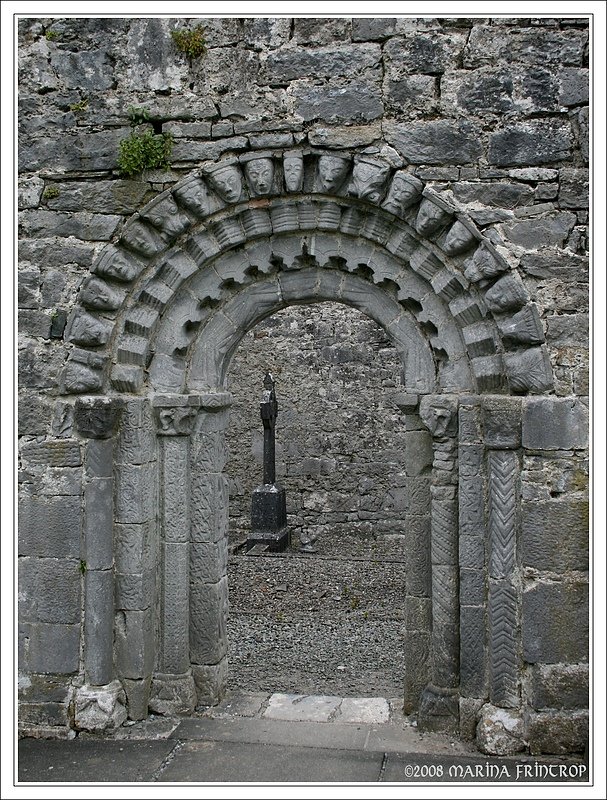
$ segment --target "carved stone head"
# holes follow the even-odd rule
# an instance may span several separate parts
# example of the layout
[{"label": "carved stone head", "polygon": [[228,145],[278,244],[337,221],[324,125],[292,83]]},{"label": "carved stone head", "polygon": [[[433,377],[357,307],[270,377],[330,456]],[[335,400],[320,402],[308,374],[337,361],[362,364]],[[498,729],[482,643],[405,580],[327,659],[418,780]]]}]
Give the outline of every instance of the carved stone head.
[{"label": "carved stone head", "polygon": [[481,244],[474,253],[472,257],[467,260],[464,273],[465,277],[471,281],[476,282],[485,278],[491,278],[506,270],[508,265],[504,262],[493,252],[485,244]]},{"label": "carved stone head", "polygon": [[264,196],[270,194],[272,188],[274,172],[274,164],[271,158],[264,157],[247,161],[244,166],[244,170],[251,193],[255,196]]},{"label": "carved stone head", "polygon": [[243,191],[242,176],[239,168],[234,164],[225,164],[213,168],[209,171],[208,178],[209,182],[218,195],[226,202],[230,203],[234,203],[240,200]]},{"label": "carved stone head", "polygon": [[102,277],[106,277],[121,282],[130,282],[138,275],[142,268],[142,264],[122,251],[110,246],[103,250],[92,271]]},{"label": "carved stone head", "polygon": [[210,212],[210,204],[206,185],[198,176],[193,176],[172,191],[175,196],[185,207],[201,217],[207,216]]},{"label": "carved stone head", "polygon": [[301,154],[291,153],[285,153],[283,161],[284,180],[286,188],[288,192],[299,192],[303,187],[303,178],[304,174],[303,161]]},{"label": "carved stone head", "polygon": [[464,252],[472,247],[478,240],[472,230],[458,219],[449,230],[445,239],[443,246],[443,250],[450,255],[456,255]]},{"label": "carved stone head", "polygon": [[349,159],[331,155],[322,155],[318,161],[318,182],[320,191],[329,193],[338,190],[343,183],[347,175],[350,165]]},{"label": "carved stone head", "polygon": [[529,301],[529,295],[520,277],[514,273],[507,273],[499,278],[494,285],[489,288],[485,294],[485,299],[488,306],[491,311],[500,312],[519,309]]},{"label": "carved stone head", "polygon": [[416,218],[415,227],[416,231],[421,235],[428,236],[438,232],[441,228],[445,226],[450,218],[449,212],[429,198],[425,197],[422,201]]},{"label": "carved stone head", "polygon": [[396,215],[402,214],[405,209],[418,201],[424,186],[423,182],[406,172],[397,172],[394,176],[387,196],[382,205],[386,210]]},{"label": "carved stone head", "polygon": [[379,202],[383,193],[385,183],[389,174],[389,166],[377,159],[361,158],[354,165],[351,184],[349,194],[362,199],[367,199],[371,202],[375,203]]},{"label": "carved stone head", "polygon": [[148,210],[141,213],[141,216],[148,221],[155,227],[160,230],[164,239],[171,240],[175,238],[190,226],[190,222],[186,215],[181,214],[176,202],[172,196],[166,196],[151,206]]},{"label": "carved stone head", "polygon": [[77,309],[72,317],[66,333],[66,340],[85,346],[96,346],[105,344],[108,340],[111,332],[111,323],[105,320],[102,320],[86,312],[82,309]]},{"label": "carved stone head", "polygon": [[66,367],[62,379],[62,392],[68,393],[78,394],[91,391],[98,391],[102,386],[102,377],[100,373],[81,363],[75,362],[69,362]]},{"label": "carved stone head", "polygon": [[85,280],[80,291],[80,301],[85,307],[100,310],[115,310],[120,307],[123,300],[123,293],[118,292],[113,289],[106,283],[98,278],[91,276]]},{"label": "carved stone head", "polygon": [[157,254],[164,246],[146,225],[138,221],[134,221],[127,226],[124,231],[121,238],[124,243],[131,249],[147,257],[151,257]]}]

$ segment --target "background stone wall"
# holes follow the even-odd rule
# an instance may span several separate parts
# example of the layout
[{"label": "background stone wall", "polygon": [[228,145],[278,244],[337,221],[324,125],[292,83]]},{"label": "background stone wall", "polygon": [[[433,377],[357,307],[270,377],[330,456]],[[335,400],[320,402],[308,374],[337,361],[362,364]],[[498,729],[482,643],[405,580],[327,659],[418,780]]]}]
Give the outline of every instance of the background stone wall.
[{"label": "background stone wall", "polygon": [[[405,166],[468,213],[491,241],[506,247],[541,315],[558,398],[536,398],[523,414],[520,565],[525,698],[529,701],[537,749],[579,748],[586,697],[587,486],[588,304],[588,20],[582,19],[400,18],[164,19],[23,19],[19,21],[19,266],[20,645],[25,722],[66,725],[70,690],[62,676],[82,677],[81,624],[86,555],[82,550],[82,500],[86,479],[82,442],[73,426],[73,407],[58,394],[58,376],[66,356],[62,336],[80,285],[101,248],[118,237],[126,221],[144,203],[208,159],[251,150],[310,144],[356,152],[380,153],[395,167]],[[279,473],[287,486],[293,530],[314,525],[321,545],[338,542],[353,557],[362,543],[380,545],[387,559],[391,533],[402,534],[400,507],[418,475],[407,472],[417,422],[385,402],[383,389],[398,381],[396,360],[380,330],[355,313],[335,306],[290,309],[261,325],[243,341],[230,375],[237,402],[232,415],[232,541],[244,532],[248,493],[258,474],[259,428],[256,416],[261,374],[267,365],[276,369],[282,403],[280,458]],[[130,107],[146,108],[150,130],[173,134],[172,166],[126,179],[117,172],[118,143],[129,134]],[[177,50],[170,32],[203,23],[207,50],[200,59],[189,59]],[[235,610],[247,603],[245,570],[234,563],[231,568],[242,584],[231,593]],[[377,682],[359,672],[357,683],[390,687],[398,665],[389,665]]]}]

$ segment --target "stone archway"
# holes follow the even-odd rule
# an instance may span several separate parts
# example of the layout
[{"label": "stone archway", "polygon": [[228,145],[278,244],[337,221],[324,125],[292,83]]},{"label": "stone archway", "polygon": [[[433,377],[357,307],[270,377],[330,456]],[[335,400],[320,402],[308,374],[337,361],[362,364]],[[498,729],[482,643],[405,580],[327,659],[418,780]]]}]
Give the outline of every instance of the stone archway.
[{"label": "stone archway", "polygon": [[[117,617],[85,604],[85,654],[90,684],[111,682],[111,630],[116,638],[116,672],[126,689],[133,718],[144,716],[149,706],[158,711],[188,711],[198,702],[216,702],[225,686],[227,589],[226,572],[227,496],[223,437],[231,401],[224,384],[229,361],[242,336],[261,319],[291,304],[329,300],[350,304],[379,322],[396,346],[404,368],[404,404],[417,409],[433,437],[431,524],[432,616],[431,679],[420,700],[420,724],[431,730],[457,730],[461,697],[517,706],[516,599],[509,568],[514,555],[517,466],[514,438],[491,443],[489,456],[478,419],[482,409],[496,406],[516,416],[517,399],[481,396],[547,391],[552,381],[539,317],[514,270],[471,221],[405,171],[395,173],[381,159],[315,151],[253,154],[207,166],[149,203],[100,256],[80,291],[80,304],[65,330],[70,352],[61,381],[64,394],[88,395],[75,401],[83,420],[125,406],[116,446],[114,489],[118,550],[114,571],[90,569],[86,584],[115,582]],[[111,489],[111,479],[92,484],[86,498],[87,548],[112,538],[112,520],[101,529],[92,524],[102,493]],[[80,429],[94,453],[99,436],[87,422]],[[460,664],[460,640],[466,637],[466,656]],[[485,561],[485,524],[489,529],[489,556]],[[104,630],[105,650],[99,654],[99,630]],[[489,664],[483,648],[486,638],[490,643]],[[485,522],[486,490],[490,511]]]}]

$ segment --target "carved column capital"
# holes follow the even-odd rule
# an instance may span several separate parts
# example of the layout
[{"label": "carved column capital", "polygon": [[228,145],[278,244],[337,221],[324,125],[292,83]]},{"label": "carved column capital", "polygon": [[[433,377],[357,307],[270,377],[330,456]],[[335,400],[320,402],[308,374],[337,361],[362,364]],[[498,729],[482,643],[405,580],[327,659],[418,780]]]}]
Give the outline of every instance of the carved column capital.
[{"label": "carved column capital", "polygon": [[188,436],[192,433],[198,413],[198,409],[190,406],[166,406],[155,408],[158,435],[171,436]]},{"label": "carved column capital", "polygon": [[446,438],[451,438],[457,436],[457,429],[458,425],[457,421],[458,403],[457,397],[450,395],[427,395],[421,398],[419,413],[421,420],[431,433],[435,439]]},{"label": "carved column capital", "polygon": [[117,428],[124,405],[124,401],[119,398],[89,397],[77,398],[75,405],[74,423],[77,430],[81,435],[88,438],[101,439],[112,438]]}]

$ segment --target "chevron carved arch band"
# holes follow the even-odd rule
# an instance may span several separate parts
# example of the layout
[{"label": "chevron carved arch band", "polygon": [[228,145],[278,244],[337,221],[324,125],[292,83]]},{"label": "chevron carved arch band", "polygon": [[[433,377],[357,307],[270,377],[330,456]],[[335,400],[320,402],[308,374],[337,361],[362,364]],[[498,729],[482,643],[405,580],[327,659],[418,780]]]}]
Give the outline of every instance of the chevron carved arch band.
[{"label": "chevron carved arch band", "polygon": [[357,307],[383,325],[402,357],[406,387],[421,393],[440,391],[503,394],[543,393],[552,389],[552,374],[540,319],[507,252],[492,243],[466,214],[407,170],[396,170],[378,155],[349,155],[341,151],[305,149],[251,153],[206,164],[144,206],[100,254],[82,285],[65,333],[66,361],[59,384],[62,395],[122,393],[137,394],[147,391],[189,391],[201,388],[220,389],[231,355],[243,334],[260,319],[290,304],[335,300]]}]

